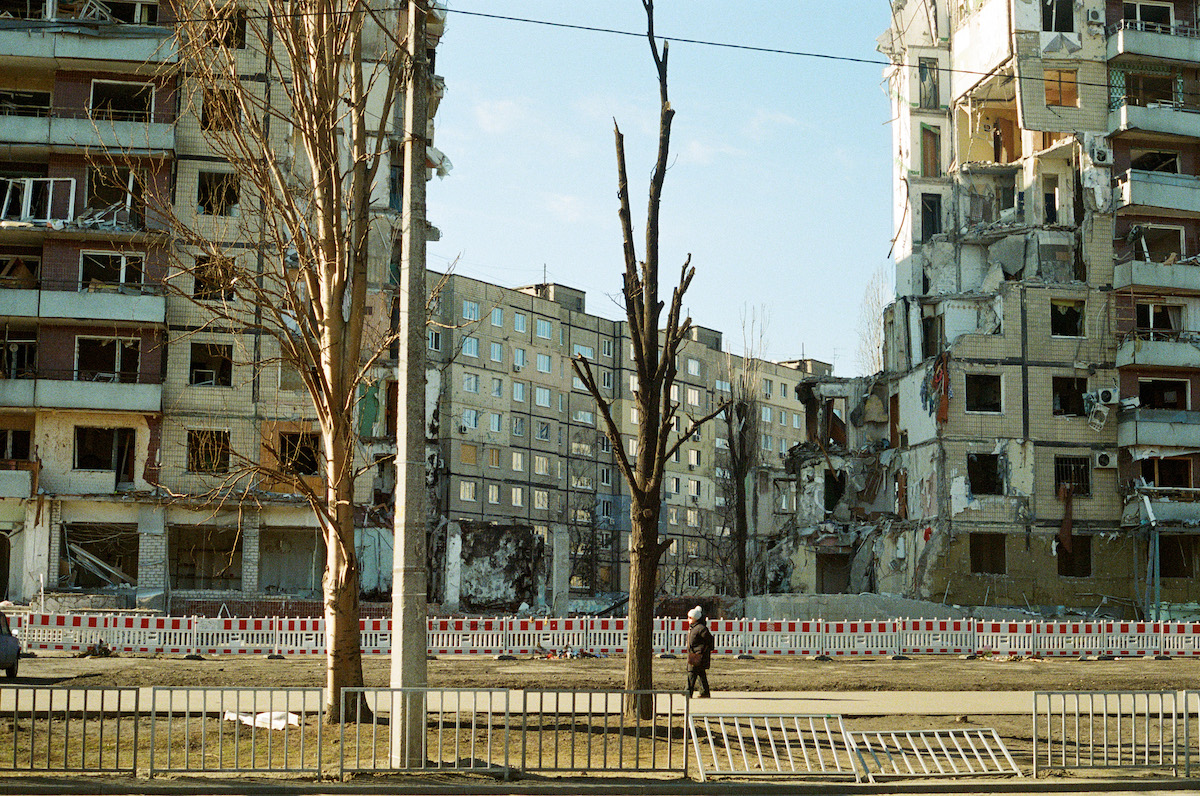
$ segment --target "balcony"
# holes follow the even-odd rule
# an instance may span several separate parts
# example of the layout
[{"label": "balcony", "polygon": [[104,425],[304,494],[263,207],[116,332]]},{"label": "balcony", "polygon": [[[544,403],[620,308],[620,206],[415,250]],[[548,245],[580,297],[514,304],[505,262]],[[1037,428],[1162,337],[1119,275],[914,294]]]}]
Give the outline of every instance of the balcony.
[{"label": "balcony", "polygon": [[1178,102],[1168,101],[1158,101],[1139,104],[1131,98],[1121,98],[1109,112],[1108,127],[1110,136],[1133,130],[1152,132],[1166,135],[1191,138],[1200,137],[1200,110]]},{"label": "balcony", "polygon": [[0,460],[0,499],[7,498],[27,499],[33,495],[37,481],[38,465],[37,461],[15,460]]},{"label": "balcony", "polygon": [[75,197],[75,179],[51,177],[0,177],[0,230],[31,230],[97,229],[112,232],[131,232],[167,229],[163,219],[147,219],[143,198],[136,193],[126,194],[124,198],[106,207],[88,207],[76,212]]},{"label": "balcony", "polygon": [[174,150],[175,138],[174,114],[155,114],[154,118],[141,119],[133,118],[91,118],[85,115],[75,119],[57,112],[53,115],[34,117],[19,115],[0,115],[0,145],[50,151],[85,149],[120,150],[123,154],[138,155],[168,152]]},{"label": "balcony", "polygon": [[1110,62],[1151,58],[1184,63],[1193,63],[1200,60],[1200,29],[1184,24],[1166,25],[1128,20],[1123,20],[1109,27],[1107,43],[1107,58]]},{"label": "balcony", "polygon": [[[1200,489],[1190,488],[1156,487],[1140,487],[1127,498],[1122,514],[1122,526],[1148,525],[1152,521],[1159,525],[1200,525]],[[1149,503],[1149,511],[1153,513],[1153,519],[1147,511],[1147,498]]]},{"label": "balcony", "polygon": [[1137,286],[1159,288],[1172,293],[1200,293],[1200,263],[1192,262],[1188,264],[1180,263],[1169,265],[1161,263],[1137,261],[1116,264],[1114,271],[1113,288],[1120,289]]},{"label": "balcony", "polygon": [[5,289],[4,281],[0,279],[0,317],[114,322],[162,325],[165,321],[165,299],[153,285],[91,284],[83,288],[78,282],[62,283],[41,282],[33,288]]},{"label": "balcony", "polygon": [[1200,368],[1200,348],[1196,347],[1200,340],[1200,332],[1141,331],[1127,335],[1123,339],[1116,355],[1116,367],[1142,366],[1168,368]]},{"label": "balcony", "polygon": [[1133,170],[1117,175],[1114,194],[1117,208],[1145,208],[1150,210],[1169,211],[1171,216],[1200,217],[1200,177],[1189,175]]},{"label": "balcony", "polygon": [[1138,408],[1134,410],[1121,412],[1118,418],[1118,445],[1122,447],[1141,446],[1188,448],[1195,449],[1200,448],[1200,411]]},{"label": "balcony", "polygon": [[[27,371],[17,374],[15,378],[0,378],[0,406],[31,409],[64,409],[152,413],[161,412],[162,383],[140,383],[136,381],[121,381],[122,378],[132,379],[132,374],[96,373],[88,380],[74,380],[77,374],[72,371],[39,370],[35,372]],[[150,381],[139,377],[140,382]]]},{"label": "balcony", "polygon": [[[52,59],[66,68],[79,68],[84,65],[69,62],[89,62],[104,71],[144,70],[150,65],[177,63],[178,57],[170,27],[153,24],[129,24],[120,20],[95,18],[83,19],[67,19],[51,11],[49,17],[41,12],[41,3],[34,3],[38,13],[28,18],[0,19],[0,52],[13,59]],[[134,6],[134,3],[113,2],[101,7]],[[148,18],[142,13],[140,21],[145,22]],[[80,7],[96,5],[79,3]]]}]

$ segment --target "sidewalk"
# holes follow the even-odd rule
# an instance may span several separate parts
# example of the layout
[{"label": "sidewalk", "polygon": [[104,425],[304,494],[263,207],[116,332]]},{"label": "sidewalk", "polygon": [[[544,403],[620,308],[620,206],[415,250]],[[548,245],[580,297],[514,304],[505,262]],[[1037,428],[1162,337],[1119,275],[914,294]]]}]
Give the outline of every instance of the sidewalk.
[{"label": "sidewalk", "polygon": [[1034,691],[911,692],[905,691],[843,692],[715,692],[710,700],[691,699],[691,712],[696,715],[719,712],[745,712],[819,714],[840,714],[846,716],[884,715],[1031,715]]}]

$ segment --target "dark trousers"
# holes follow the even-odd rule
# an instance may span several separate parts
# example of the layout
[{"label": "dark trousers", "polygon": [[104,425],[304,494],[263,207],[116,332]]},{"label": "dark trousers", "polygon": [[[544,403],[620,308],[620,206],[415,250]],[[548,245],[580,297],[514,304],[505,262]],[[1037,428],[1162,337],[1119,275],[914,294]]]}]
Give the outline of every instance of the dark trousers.
[{"label": "dark trousers", "polygon": [[706,669],[700,668],[689,668],[688,673],[688,691],[689,695],[694,692],[698,680],[701,687],[701,696],[708,696],[710,692]]}]

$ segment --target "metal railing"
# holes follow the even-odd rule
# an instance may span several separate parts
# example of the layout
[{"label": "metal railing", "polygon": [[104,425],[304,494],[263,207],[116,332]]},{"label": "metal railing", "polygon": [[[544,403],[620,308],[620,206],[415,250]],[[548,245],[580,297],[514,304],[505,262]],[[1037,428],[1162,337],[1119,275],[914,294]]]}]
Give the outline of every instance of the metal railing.
[{"label": "metal railing", "polygon": [[1190,38],[1200,38],[1200,30],[1194,26],[1186,23],[1176,23],[1172,25],[1134,20],[1120,20],[1108,27],[1108,35],[1114,35],[1119,31],[1130,30]]},{"label": "metal railing", "polygon": [[[506,690],[437,689],[433,688],[352,688],[343,690],[342,715],[339,739],[339,769],[341,774],[445,771],[490,773],[507,772],[512,760],[513,727],[510,718],[510,693]],[[403,719],[413,709],[423,714],[424,733],[419,737],[412,737],[412,724]]]},{"label": "metal railing", "polygon": [[11,771],[69,773],[113,773],[136,774],[139,743],[139,691],[135,688],[102,688],[92,689],[17,686],[0,689],[0,715],[7,726],[0,725],[0,770]]},{"label": "metal railing", "polygon": [[[688,696],[680,692],[652,691],[591,691],[525,690],[523,695],[519,717],[521,744],[516,764],[521,770],[538,772],[589,771],[672,772],[684,775],[687,769],[686,726]],[[642,703],[643,709],[625,709],[633,703]]]},{"label": "metal railing", "polygon": [[1178,775],[1179,762],[1179,714],[1177,693],[1172,691],[1057,691],[1035,693],[1033,712],[1033,777],[1042,769],[1169,768]]},{"label": "metal railing", "polygon": [[711,776],[774,776],[851,778],[862,781],[855,764],[841,715],[800,715],[727,712],[711,712],[702,714],[689,714],[688,723],[700,781],[704,783]]},{"label": "metal railing", "polygon": [[324,721],[323,691],[319,688],[211,688],[203,689],[154,687],[151,701],[151,730],[149,774],[210,772],[265,773],[305,773],[320,775],[322,768],[322,729]]},{"label": "metal railing", "polygon": [[857,758],[862,773],[871,783],[880,778],[910,777],[1023,776],[997,732],[990,728],[883,731],[846,731],[846,737]]}]

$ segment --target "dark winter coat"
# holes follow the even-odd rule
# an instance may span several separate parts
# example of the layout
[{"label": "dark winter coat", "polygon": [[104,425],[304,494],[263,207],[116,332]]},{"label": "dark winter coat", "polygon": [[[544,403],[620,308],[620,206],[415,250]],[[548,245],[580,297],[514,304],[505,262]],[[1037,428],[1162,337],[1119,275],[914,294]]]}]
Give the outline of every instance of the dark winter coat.
[{"label": "dark winter coat", "polygon": [[[689,662],[688,669],[709,669],[711,660],[711,654],[714,648],[714,640],[712,634],[703,619],[690,625],[687,646]],[[696,663],[690,662],[697,659]]]}]

